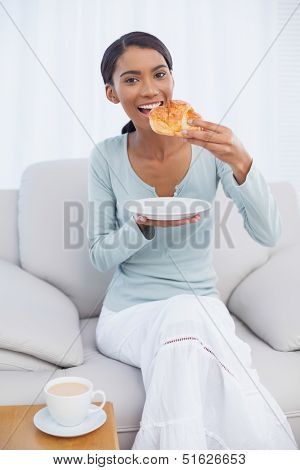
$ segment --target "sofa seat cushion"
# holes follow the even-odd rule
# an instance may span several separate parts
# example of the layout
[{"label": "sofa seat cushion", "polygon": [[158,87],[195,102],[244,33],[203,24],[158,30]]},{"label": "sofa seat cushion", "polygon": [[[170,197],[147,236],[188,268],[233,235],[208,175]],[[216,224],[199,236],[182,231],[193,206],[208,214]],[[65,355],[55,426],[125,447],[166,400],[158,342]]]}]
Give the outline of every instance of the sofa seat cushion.
[{"label": "sofa seat cushion", "polygon": [[[29,405],[42,404],[46,405],[46,398],[44,392],[44,387],[47,383],[50,380],[61,377],[65,377],[65,369],[59,368],[53,371],[46,370],[34,371],[1,371],[0,403],[1,406],[17,405]],[[20,422],[16,421],[16,425],[20,425]]]},{"label": "sofa seat cushion", "polygon": [[107,401],[113,402],[114,409],[117,423],[117,429],[118,433],[138,431],[145,400],[145,393],[142,376],[140,368],[134,367],[133,366],[106,356],[99,352],[96,342],[96,329],[99,316],[88,319],[84,319],[80,321],[82,334],[82,338],[84,353],[84,364],[73,368],[65,369],[66,376],[80,376],[85,377],[92,381],[95,389],[101,388],[105,392]]},{"label": "sofa seat cushion", "polygon": [[273,254],[266,264],[257,269],[250,274],[240,283],[231,296],[228,303],[228,309],[239,318],[258,336],[276,350],[281,351],[291,351],[300,350],[300,302],[299,298],[300,276],[300,245],[294,245],[285,248]]},{"label": "sofa seat cushion", "polygon": [[0,297],[1,301],[0,318],[0,348],[27,354],[62,367],[76,366],[83,362],[83,351],[79,323],[79,316],[76,308],[69,298],[57,289],[43,280],[39,279],[8,261],[0,260]]}]

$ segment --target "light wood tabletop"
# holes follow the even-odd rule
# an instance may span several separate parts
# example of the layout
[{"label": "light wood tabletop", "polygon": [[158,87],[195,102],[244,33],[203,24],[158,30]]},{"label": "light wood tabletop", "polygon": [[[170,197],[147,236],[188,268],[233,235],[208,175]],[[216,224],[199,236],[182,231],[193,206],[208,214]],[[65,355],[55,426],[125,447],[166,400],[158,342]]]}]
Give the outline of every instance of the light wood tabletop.
[{"label": "light wood tabletop", "polygon": [[[107,419],[105,423],[97,429],[84,435],[75,437],[58,437],[47,434],[36,428],[33,421],[34,415],[47,404],[31,405],[0,406],[0,449],[36,450],[40,450],[44,449],[49,450],[66,450],[70,449],[75,450],[93,449],[100,450],[119,449],[119,445],[113,406],[112,402],[106,402],[104,409],[107,415]],[[92,402],[98,405],[101,402]]]}]

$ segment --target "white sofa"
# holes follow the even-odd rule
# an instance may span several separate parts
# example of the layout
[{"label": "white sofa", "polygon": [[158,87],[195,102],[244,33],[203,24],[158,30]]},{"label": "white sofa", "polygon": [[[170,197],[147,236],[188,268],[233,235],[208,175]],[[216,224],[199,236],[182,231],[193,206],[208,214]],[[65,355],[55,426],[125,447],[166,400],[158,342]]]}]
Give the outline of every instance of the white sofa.
[{"label": "white sofa", "polygon": [[[114,406],[121,449],[130,449],[139,425],[145,398],[141,370],[103,355],[96,349],[95,332],[102,301],[113,272],[99,273],[90,262],[86,233],[88,217],[87,181],[88,159],[70,159],[36,163],[27,167],[23,174],[19,190],[0,190],[0,272],[2,289],[0,340],[0,405],[46,403],[42,391],[44,384],[51,378],[70,375],[86,377],[93,381],[96,388],[102,388]],[[280,209],[283,229],[279,243],[273,247],[262,246],[252,240],[243,227],[242,218],[230,199],[226,198],[220,185],[214,205],[216,222],[214,264],[219,277],[218,285],[222,300],[229,306],[233,292],[237,298],[239,286],[251,275],[264,268],[280,252],[284,256],[289,247],[300,245],[300,217],[295,191],[286,181],[269,185]],[[251,330],[244,315],[245,323],[236,315],[232,315],[236,326],[236,334],[252,348],[253,365],[262,382],[276,399],[288,418],[296,439],[300,444],[300,350],[284,351],[274,349]],[[76,331],[80,331],[70,358],[63,364],[57,366],[57,351],[69,348],[70,338]],[[282,285],[283,292],[290,280],[287,272],[286,285]],[[249,294],[255,298],[255,290]]]}]

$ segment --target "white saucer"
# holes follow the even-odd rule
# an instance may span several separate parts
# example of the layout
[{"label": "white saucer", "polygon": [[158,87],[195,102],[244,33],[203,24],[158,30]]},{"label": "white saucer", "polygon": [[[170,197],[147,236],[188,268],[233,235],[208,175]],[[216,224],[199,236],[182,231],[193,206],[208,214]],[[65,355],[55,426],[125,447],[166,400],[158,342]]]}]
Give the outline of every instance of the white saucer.
[{"label": "white saucer", "polygon": [[126,201],[124,207],[126,209],[132,214],[136,216],[139,215],[144,215],[144,216],[154,220],[178,220],[190,217],[210,209],[212,204],[209,201],[191,198],[171,197],[156,197],[152,198],[146,198]]},{"label": "white saucer", "polygon": [[40,430],[48,434],[55,436],[66,437],[70,437],[83,435],[92,431],[96,429],[102,425],[106,422],[107,416],[104,410],[99,408],[100,407],[96,405],[90,404],[91,409],[99,409],[99,411],[88,415],[86,419],[80,424],[75,426],[64,426],[60,425],[53,420],[50,414],[47,406],[38,411],[35,415],[33,420],[36,427]]}]

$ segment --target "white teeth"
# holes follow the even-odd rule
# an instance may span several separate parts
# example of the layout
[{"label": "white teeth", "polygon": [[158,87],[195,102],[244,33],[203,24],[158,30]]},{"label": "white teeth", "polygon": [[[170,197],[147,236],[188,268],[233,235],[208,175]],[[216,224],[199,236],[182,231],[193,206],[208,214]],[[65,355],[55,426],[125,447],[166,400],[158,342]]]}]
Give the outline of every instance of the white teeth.
[{"label": "white teeth", "polygon": [[157,102],[159,103],[155,103],[148,105],[143,105],[139,106],[139,108],[148,109],[150,109],[160,106],[160,103],[162,102]]}]

